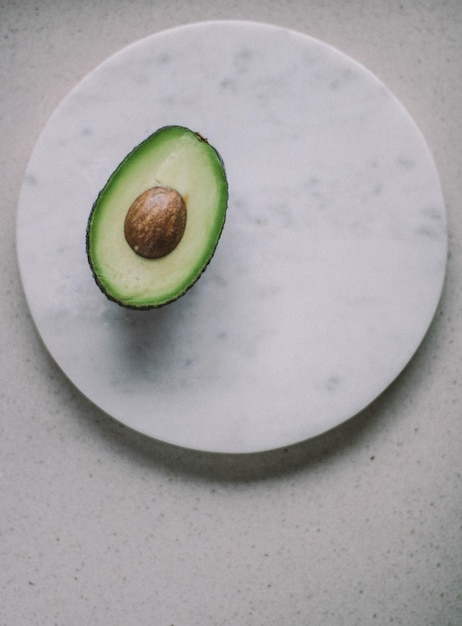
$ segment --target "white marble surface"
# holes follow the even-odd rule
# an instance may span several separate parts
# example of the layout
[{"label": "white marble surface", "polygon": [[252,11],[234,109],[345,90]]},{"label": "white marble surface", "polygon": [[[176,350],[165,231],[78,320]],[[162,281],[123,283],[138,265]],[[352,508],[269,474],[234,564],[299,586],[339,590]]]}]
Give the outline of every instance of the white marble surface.
[{"label": "white marble surface", "polygon": [[[73,90],[54,114],[40,137],[27,168],[18,211],[18,254],[28,302],[44,342],[69,378],[101,409],[139,431],[177,445],[216,452],[256,452],[294,444],[332,428],[364,408],[391,383],[416,350],[436,310],[444,278],[447,251],[446,212],[434,161],[416,125],[382,83],[363,67],[327,45],[296,32],[256,22],[210,21],[164,31],[129,46],[106,61]],[[182,124],[208,137],[224,159],[230,190],[226,225],[216,255],[199,284],[180,301],[159,312],[128,312],[106,300],[95,286],[87,263],[84,243],[88,214],[99,190],[124,156],[150,133],[167,124]]]},{"label": "white marble surface", "polygon": [[[185,2],[103,1],[99,3],[48,0],[36,5],[7,0],[0,10],[0,114],[3,227],[0,231],[1,320],[0,555],[0,623],[14,626],[26,624],[160,624],[173,625],[256,624],[354,624],[459,625],[461,613],[461,385],[461,288],[460,153],[462,80],[460,73],[462,12],[460,2],[298,2]],[[449,218],[449,256],[444,290],[430,329],[408,365],[380,397],[351,420],[318,437],[281,450],[250,455],[212,454],[183,449],[148,438],[112,420],[83,396],[50,357],[29,314],[19,276],[15,245],[16,212],[23,178],[31,152],[52,112],[78,81],[112,53],[143,37],[180,24],[218,18],[259,20],[302,31],[342,50],[375,72],[407,108],[422,131],[436,161]],[[211,278],[198,284],[189,301],[195,305],[211,288]],[[227,265],[224,242],[211,277]],[[184,303],[174,313],[181,318],[190,304]],[[101,163],[95,179],[111,164]],[[132,328],[130,317],[116,323]],[[166,331],[171,322],[161,316]]]}]

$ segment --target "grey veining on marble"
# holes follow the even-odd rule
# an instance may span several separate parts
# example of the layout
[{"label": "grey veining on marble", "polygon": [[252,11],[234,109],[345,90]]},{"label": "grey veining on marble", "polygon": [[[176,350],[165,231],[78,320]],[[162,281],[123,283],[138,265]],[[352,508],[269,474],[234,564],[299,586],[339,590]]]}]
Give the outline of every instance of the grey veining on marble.
[{"label": "grey veining on marble", "polygon": [[[24,287],[34,320],[50,353],[77,387],[102,409],[128,425],[151,436],[187,447],[225,452],[249,452],[283,446],[319,434],[357,413],[379,395],[402,370],[421,342],[435,312],[444,278],[447,240],[445,210],[437,173],[426,143],[411,118],[380,81],[358,63],[319,41],[278,27],[242,22],[210,22],[170,30],[136,43],[107,60],[75,88],[56,111],[41,136],[30,161],[22,189],[18,217],[18,254]],[[136,144],[165,124],[182,124],[205,135],[221,154],[229,177],[230,201],[224,233],[211,264],[196,286],[175,304],[153,312],[129,312],[106,300],[93,282],[85,256],[86,221],[94,199],[113,169]]]}]

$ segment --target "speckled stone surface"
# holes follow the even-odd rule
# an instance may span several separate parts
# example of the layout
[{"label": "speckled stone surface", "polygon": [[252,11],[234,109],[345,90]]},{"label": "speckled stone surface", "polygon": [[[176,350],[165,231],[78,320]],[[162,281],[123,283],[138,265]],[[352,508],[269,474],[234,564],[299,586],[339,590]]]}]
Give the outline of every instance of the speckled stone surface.
[{"label": "speckled stone surface", "polygon": [[[1,626],[100,625],[220,626],[341,625],[459,626],[461,622],[462,553],[461,358],[462,327],[461,114],[462,5],[458,1],[370,2],[239,0],[149,2],[48,0],[36,4],[7,0],[0,7],[0,130],[1,142],[0,317],[0,622]],[[356,417],[313,439],[280,450],[248,455],[202,453],[163,443],[119,424],[86,399],[49,355],[31,317],[20,280],[15,243],[18,200],[28,161],[40,134],[56,107],[89,71],[126,45],[168,28],[208,19],[252,19],[298,30],[338,48],[373,71],[407,108],[428,142],[440,176],[448,216],[449,252],[445,285],[436,314],[416,354],[390,386]],[[204,281],[193,298],[209,288]]]},{"label": "speckled stone surface", "polygon": [[[98,406],[133,428],[167,442],[214,452],[255,452],[290,445],[329,430],[367,406],[393,381],[417,348],[435,312],[444,279],[447,252],[446,213],[438,176],[431,154],[414,122],[380,81],[348,57],[313,38],[275,26],[239,21],[216,21],[172,29],[139,41],[110,58],[74,89],[51,118],[30,159],[20,197],[18,219],[18,255],[27,297],[43,340],[70,379]],[[85,251],[85,231],[90,208],[108,177],[128,152],[157,128],[176,123],[200,132],[217,148],[225,162],[230,192],[226,224],[216,255],[198,285],[181,300],[158,312],[127,312],[103,297],[93,282]]]}]

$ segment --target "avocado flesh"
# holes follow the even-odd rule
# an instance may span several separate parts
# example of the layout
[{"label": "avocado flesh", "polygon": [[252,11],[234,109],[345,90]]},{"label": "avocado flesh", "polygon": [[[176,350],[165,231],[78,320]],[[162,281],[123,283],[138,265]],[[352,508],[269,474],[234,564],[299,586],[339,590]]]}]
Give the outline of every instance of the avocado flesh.
[{"label": "avocado flesh", "polygon": [[[87,231],[87,255],[96,282],[108,298],[123,306],[144,309],[162,306],[180,297],[197,281],[212,257],[221,234],[225,219],[228,197],[228,186],[223,163],[217,151],[198,134],[180,126],[168,126],[157,131],[140,144],[122,161],[99,194],[90,214]],[[125,240],[124,223],[127,212],[132,203],[141,193],[155,186],[174,188],[183,198],[187,208],[187,218],[185,232],[178,246],[166,256],[156,259],[147,259],[136,254]]]}]

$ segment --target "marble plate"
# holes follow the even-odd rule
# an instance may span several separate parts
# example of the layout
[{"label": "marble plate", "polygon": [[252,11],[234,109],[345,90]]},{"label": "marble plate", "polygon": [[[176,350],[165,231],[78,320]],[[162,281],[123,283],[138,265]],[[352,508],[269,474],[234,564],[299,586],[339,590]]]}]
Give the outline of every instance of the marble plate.
[{"label": "marble plate", "polygon": [[[447,242],[445,210],[437,172],[426,143],[409,115],[380,81],[365,68],[337,50],[308,36],[270,25],[245,22],[206,22],[167,30],[130,45],[94,69],[62,102],[41,134],[29,162],[20,194],[17,227],[17,247],[21,275],[32,316],[47,348],[70,380],[98,407],[126,425],[149,436],[185,447],[218,452],[254,452],[285,446],[317,435],[347,420],[374,400],[397,376],[420,344],[434,315],[444,279]],[[85,253],[85,224],[95,197],[115,167],[134,146],[155,130],[167,124],[180,124],[202,133],[219,151],[226,165],[230,188],[228,216],[221,242],[207,271],[189,294],[170,306],[151,312],[128,311],[105,299],[93,281]]]}]

